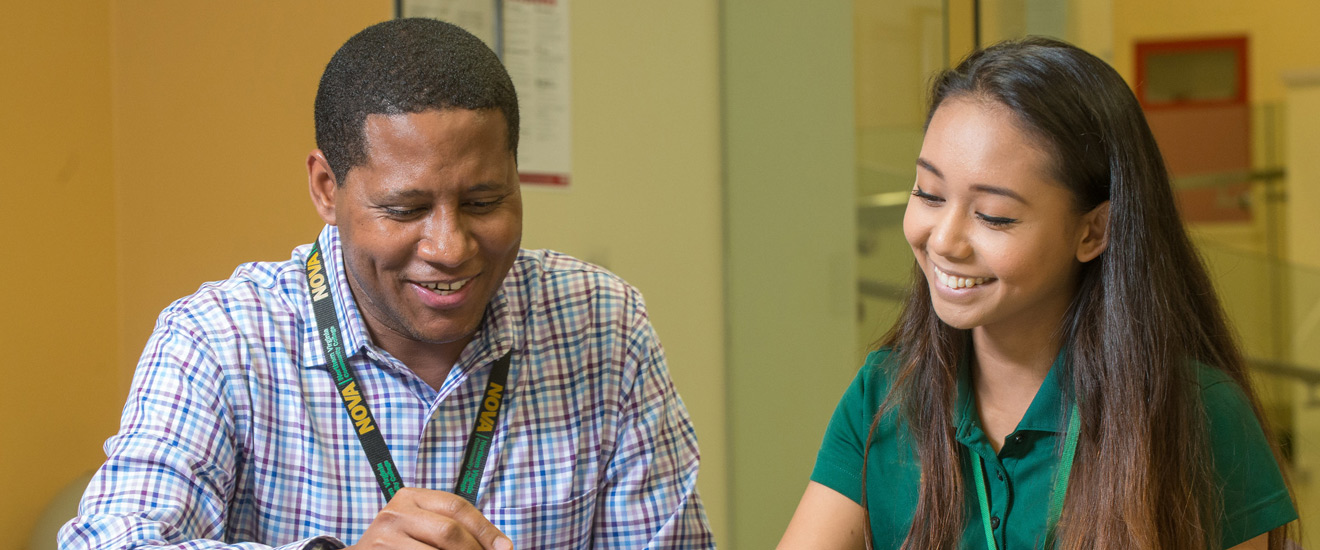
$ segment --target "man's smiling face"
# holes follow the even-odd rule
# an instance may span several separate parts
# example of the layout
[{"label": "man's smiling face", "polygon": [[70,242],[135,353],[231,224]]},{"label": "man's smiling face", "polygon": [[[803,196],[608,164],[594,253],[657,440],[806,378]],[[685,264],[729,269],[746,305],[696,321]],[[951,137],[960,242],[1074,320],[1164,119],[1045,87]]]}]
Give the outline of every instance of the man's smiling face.
[{"label": "man's smiling face", "polygon": [[487,304],[498,290],[518,254],[522,227],[522,208],[515,154],[509,150],[505,118],[498,110],[443,109],[396,115],[368,115],[365,124],[367,162],[349,169],[344,183],[333,190],[333,209],[321,209],[323,219],[339,228],[348,281],[375,343],[390,351],[392,342],[435,344],[455,359],[480,325]]}]

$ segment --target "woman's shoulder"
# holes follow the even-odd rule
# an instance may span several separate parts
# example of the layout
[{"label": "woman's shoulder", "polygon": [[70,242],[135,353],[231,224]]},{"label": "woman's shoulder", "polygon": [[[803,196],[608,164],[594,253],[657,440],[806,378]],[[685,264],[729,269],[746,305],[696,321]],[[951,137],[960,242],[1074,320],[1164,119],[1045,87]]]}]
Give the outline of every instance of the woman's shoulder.
[{"label": "woman's shoulder", "polygon": [[888,395],[892,374],[896,369],[897,354],[886,348],[869,353],[852,382],[844,392],[826,429],[811,479],[848,497],[856,502],[860,502],[861,492],[860,474],[864,457],[868,456],[867,448],[869,444],[869,460],[872,467],[884,470],[901,457],[911,456],[911,452],[901,453],[899,447],[902,442],[896,437],[897,429],[892,410],[876,423],[876,415]]},{"label": "woman's shoulder", "polygon": [[1209,366],[1196,361],[1193,367],[1212,444],[1222,447],[1225,445],[1236,446],[1245,440],[1262,441],[1266,440],[1254,406],[1241,384],[1230,374],[1220,369]]},{"label": "woman's shoulder", "polygon": [[849,427],[853,432],[869,426],[871,420],[889,395],[892,379],[897,366],[898,355],[888,348],[883,348],[869,353],[849,385],[843,392],[831,424],[831,429]]},{"label": "woman's shoulder", "polygon": [[1195,361],[1193,367],[1196,381],[1206,413],[1211,416],[1212,420],[1216,413],[1245,414],[1254,417],[1255,413],[1250,401],[1242,386],[1228,373],[1223,370]]},{"label": "woman's shoulder", "polygon": [[891,395],[894,382],[901,368],[901,354],[891,348],[882,348],[869,353],[851,383],[841,397],[835,418],[848,417],[853,428],[864,429],[868,432],[875,415],[883,409],[884,413],[876,426],[875,437],[886,437],[897,429],[901,418],[901,399]]},{"label": "woman's shoulder", "polygon": [[868,353],[860,370],[862,372],[876,373],[881,372],[892,367],[890,363],[898,358],[898,354],[891,347],[884,347]]},{"label": "woman's shoulder", "polygon": [[892,383],[893,375],[898,366],[899,354],[892,348],[887,347],[869,352],[853,383],[850,392],[859,392],[861,396],[867,397],[866,401],[877,403],[887,396]]},{"label": "woman's shoulder", "polygon": [[1294,519],[1296,515],[1272,447],[1247,393],[1235,377],[1224,371],[1198,362],[1194,367],[1202,400],[1211,452],[1223,499],[1223,536],[1226,548]]}]

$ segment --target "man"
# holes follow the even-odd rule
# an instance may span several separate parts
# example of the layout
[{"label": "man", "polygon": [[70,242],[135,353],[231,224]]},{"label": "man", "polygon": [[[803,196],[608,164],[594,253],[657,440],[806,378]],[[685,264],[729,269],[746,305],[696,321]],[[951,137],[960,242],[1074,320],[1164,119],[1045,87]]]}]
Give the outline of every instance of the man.
[{"label": "man", "polygon": [[317,149],[307,159],[311,199],[326,225],[315,243],[297,248],[288,262],[245,264],[226,281],[210,283],[164,310],[138,367],[119,433],[106,443],[108,460],[91,482],[76,516],[59,533],[62,549],[112,549],[146,547],[339,548],[529,549],[534,548],[713,548],[696,485],[698,458],[694,432],[666,371],[663,355],[637,291],[603,270],[550,251],[520,251],[521,205],[516,166],[518,107],[512,83],[494,54],[468,32],[434,20],[410,19],[380,23],[354,36],[335,54],[322,77],[315,105]]}]

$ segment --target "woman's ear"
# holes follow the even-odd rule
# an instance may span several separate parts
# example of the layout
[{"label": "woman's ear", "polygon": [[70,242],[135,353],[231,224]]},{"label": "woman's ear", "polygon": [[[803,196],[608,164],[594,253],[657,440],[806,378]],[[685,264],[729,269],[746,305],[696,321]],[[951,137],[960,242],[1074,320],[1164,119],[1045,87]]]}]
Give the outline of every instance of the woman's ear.
[{"label": "woman's ear", "polygon": [[1098,257],[1107,248],[1108,240],[1109,201],[1105,201],[1083,215],[1082,235],[1077,248],[1077,259],[1084,264]]},{"label": "woman's ear", "polygon": [[309,192],[313,203],[321,219],[328,225],[336,225],[335,206],[335,196],[339,187],[333,172],[323,152],[317,149],[308,154],[307,164],[309,183]]}]

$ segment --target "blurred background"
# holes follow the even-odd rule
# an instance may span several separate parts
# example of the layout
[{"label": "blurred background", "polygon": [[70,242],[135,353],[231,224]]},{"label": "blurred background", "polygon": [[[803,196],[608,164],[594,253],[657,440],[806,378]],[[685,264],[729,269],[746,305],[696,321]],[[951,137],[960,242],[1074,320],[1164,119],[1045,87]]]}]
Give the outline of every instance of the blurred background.
[{"label": "blurred background", "polygon": [[[700,487],[721,548],[772,548],[802,494],[828,417],[866,352],[892,321],[912,261],[899,227],[920,142],[928,77],[980,45],[1033,33],[1066,38],[1110,62],[1134,86],[1168,159],[1184,214],[1245,345],[1269,414],[1285,449],[1305,529],[1320,512],[1320,238],[1320,70],[1320,43],[1312,36],[1320,5],[1310,0],[667,0],[574,0],[570,5],[572,185],[567,188],[525,187],[525,248],[554,248],[606,266],[643,290],[672,371],[696,425],[703,453]],[[335,49],[355,31],[395,14],[392,0],[177,1],[151,0],[6,1],[0,8],[0,289],[0,344],[6,352],[4,418],[0,425],[0,539],[30,550],[48,547],[90,472],[104,459],[100,444],[115,431],[134,365],[161,308],[249,260],[285,260],[293,248],[314,238],[320,225],[307,199],[304,159],[313,146],[312,103],[319,74]]]}]

